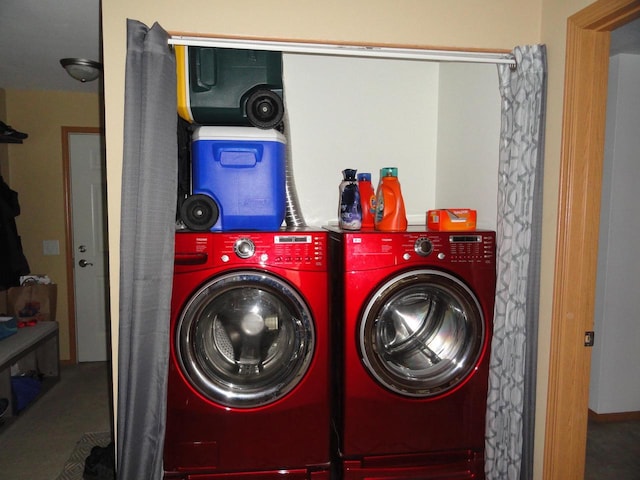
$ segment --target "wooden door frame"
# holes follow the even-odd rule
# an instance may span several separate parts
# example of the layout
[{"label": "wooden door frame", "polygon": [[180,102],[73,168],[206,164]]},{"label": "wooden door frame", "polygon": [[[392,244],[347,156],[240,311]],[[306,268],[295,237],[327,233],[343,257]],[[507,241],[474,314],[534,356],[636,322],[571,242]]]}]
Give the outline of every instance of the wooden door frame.
[{"label": "wooden door frame", "polygon": [[584,344],[585,331],[593,329],[594,302],[595,294],[603,159],[605,131],[610,32],[640,16],[640,0],[599,0],[569,18],[567,24],[567,36],[559,196],[551,336],[548,400],[546,424],[543,478],[551,480],[584,479],[590,373],[591,351]]},{"label": "wooden door frame", "polygon": [[70,134],[102,134],[102,129],[93,127],[77,127],[61,126],[61,133],[62,139],[63,173],[64,203],[65,209],[64,213],[65,229],[67,289],[67,297],[69,317],[69,343],[70,357],[69,364],[77,364],[77,348],[75,296],[74,256],[73,245],[73,226],[72,207],[71,170],[69,146],[69,138]]}]

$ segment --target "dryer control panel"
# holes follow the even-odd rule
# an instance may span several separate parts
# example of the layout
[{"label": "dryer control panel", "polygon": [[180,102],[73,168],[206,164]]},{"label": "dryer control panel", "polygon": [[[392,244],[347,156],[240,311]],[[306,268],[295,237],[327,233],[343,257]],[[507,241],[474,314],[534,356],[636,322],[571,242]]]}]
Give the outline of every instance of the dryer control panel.
[{"label": "dryer control panel", "polygon": [[345,269],[349,271],[368,270],[394,265],[413,264],[431,265],[462,264],[494,266],[496,253],[495,232],[489,231],[451,232],[433,231],[415,228],[404,232],[381,232],[365,230],[350,232],[346,231],[336,232],[332,231],[331,235],[340,235],[349,252],[344,258]]},{"label": "dryer control panel", "polygon": [[[478,233],[453,234],[444,231],[444,235],[440,235],[426,234],[417,238],[414,243],[414,251],[420,256],[425,257],[431,255],[435,255],[438,260],[447,261],[453,263],[491,263],[495,255],[495,236]],[[411,256],[405,254],[404,259],[409,260]]]}]

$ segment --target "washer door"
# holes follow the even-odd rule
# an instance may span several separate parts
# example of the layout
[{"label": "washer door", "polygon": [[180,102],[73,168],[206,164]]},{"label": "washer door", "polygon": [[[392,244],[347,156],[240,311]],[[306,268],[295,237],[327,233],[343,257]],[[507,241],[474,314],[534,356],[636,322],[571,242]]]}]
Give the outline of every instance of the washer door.
[{"label": "washer door", "polygon": [[386,282],[376,290],[364,309],[359,334],[360,351],[366,368],[377,381],[391,391],[404,396],[426,398],[450,392],[463,383],[474,371],[484,348],[485,340],[485,323],[479,303],[472,291],[458,279],[446,273],[433,270],[413,270],[397,276]]},{"label": "washer door", "polygon": [[282,398],[298,384],[308,369],[313,355],[315,340],[314,326],[310,311],[303,299],[291,286],[277,277],[264,272],[250,271],[236,271],[214,278],[197,291],[186,305],[178,321],[175,339],[176,352],[182,371],[190,383],[203,395],[212,401],[230,407],[248,408],[264,405]]}]

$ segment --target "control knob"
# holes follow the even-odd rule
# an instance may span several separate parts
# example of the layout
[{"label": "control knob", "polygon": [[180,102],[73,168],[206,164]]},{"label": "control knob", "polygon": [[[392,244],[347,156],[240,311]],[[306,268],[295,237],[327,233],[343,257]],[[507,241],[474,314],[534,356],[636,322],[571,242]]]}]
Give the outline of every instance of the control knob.
[{"label": "control knob", "polygon": [[424,237],[419,237],[415,242],[414,247],[414,251],[420,256],[425,257],[429,255],[433,250],[433,246],[430,240]]},{"label": "control knob", "polygon": [[236,255],[240,258],[245,259],[252,257],[255,253],[255,246],[252,240],[245,238],[241,238],[236,241],[234,245],[234,251]]}]

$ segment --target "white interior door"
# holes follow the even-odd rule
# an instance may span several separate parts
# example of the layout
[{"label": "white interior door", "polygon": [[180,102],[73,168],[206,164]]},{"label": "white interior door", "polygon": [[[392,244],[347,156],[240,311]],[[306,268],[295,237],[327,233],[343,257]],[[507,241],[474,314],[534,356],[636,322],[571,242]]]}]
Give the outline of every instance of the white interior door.
[{"label": "white interior door", "polygon": [[106,301],[107,295],[107,278],[106,263],[107,256],[105,236],[106,180],[101,138],[97,133],[70,133],[68,138],[71,178],[75,296],[77,358],[78,362],[104,361],[107,359],[108,344],[107,311]]}]

